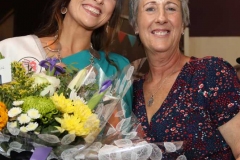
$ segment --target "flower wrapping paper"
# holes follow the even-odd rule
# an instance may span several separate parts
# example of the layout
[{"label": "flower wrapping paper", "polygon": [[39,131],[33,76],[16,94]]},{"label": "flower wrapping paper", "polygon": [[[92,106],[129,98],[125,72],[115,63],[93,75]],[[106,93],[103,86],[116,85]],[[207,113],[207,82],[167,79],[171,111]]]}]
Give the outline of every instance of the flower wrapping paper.
[{"label": "flower wrapping paper", "polygon": [[41,73],[33,73],[30,69],[26,70],[20,62],[12,62],[12,82],[4,84],[0,86],[0,111],[1,115],[0,120],[0,154],[10,158],[12,151],[20,153],[27,151],[33,152],[32,157],[37,160],[43,159],[37,151],[40,150],[48,151],[45,155],[47,160],[53,159],[74,160],[86,159],[113,160],[126,160],[149,159],[155,160],[166,159],[170,159],[185,160],[186,158],[181,152],[183,146],[183,142],[167,142],[155,144],[149,143],[143,139],[144,135],[141,125],[133,114],[127,115],[124,109],[128,107],[123,98],[125,96],[132,84],[132,76],[134,69],[131,65],[125,67],[123,71],[112,77],[106,77],[98,64],[88,66],[82,70],[78,70],[71,66],[62,65],[57,59],[49,58],[39,63],[45,70]]}]

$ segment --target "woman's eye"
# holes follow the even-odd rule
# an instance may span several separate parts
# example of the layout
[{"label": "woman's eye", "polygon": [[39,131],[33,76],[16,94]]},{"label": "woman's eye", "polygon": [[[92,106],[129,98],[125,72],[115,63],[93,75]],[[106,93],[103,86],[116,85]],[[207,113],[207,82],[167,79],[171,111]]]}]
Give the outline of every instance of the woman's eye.
[{"label": "woman's eye", "polygon": [[168,7],[167,10],[170,11],[176,11],[176,9],[172,7]]},{"label": "woman's eye", "polygon": [[149,12],[155,11],[155,8],[151,7],[144,9]]}]

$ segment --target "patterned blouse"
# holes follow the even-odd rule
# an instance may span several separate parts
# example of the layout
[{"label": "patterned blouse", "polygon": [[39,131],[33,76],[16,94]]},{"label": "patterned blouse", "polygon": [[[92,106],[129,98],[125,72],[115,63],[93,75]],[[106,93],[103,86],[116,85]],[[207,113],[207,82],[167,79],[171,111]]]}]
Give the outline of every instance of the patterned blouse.
[{"label": "patterned blouse", "polygon": [[232,155],[230,148],[221,135],[218,129],[218,127],[229,121],[232,118],[240,111],[240,84],[235,71],[229,63],[220,58],[212,57],[199,58],[191,57],[190,61],[184,65],[169,93],[159,110],[154,114],[150,122],[148,122],[145,106],[143,91],[144,78],[135,81],[133,87],[134,92],[133,105],[133,112],[141,123],[147,140],[151,142],[182,141],[185,143],[183,150],[183,154],[190,160],[209,159],[230,160]]}]

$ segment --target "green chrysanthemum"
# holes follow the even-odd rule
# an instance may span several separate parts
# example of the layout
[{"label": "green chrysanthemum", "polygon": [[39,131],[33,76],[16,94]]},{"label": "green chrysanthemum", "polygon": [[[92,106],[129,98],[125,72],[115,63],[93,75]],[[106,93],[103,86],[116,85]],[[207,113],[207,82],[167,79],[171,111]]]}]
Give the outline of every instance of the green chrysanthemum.
[{"label": "green chrysanthemum", "polygon": [[33,108],[38,110],[41,115],[41,120],[44,124],[51,123],[54,119],[54,115],[58,113],[58,111],[55,106],[51,99],[50,99],[46,97],[32,96],[30,96],[22,99],[24,102],[22,106],[23,112],[25,112],[25,114],[28,110]]}]

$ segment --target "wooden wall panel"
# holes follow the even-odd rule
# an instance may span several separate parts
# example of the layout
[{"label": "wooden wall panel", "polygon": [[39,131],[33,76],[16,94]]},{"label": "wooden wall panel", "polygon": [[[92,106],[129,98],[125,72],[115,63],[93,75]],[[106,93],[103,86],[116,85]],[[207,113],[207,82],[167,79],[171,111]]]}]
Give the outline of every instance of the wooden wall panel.
[{"label": "wooden wall panel", "polygon": [[189,27],[190,29],[190,35],[191,37],[195,37],[224,36],[240,36],[240,0],[190,0],[189,4],[190,10],[190,17],[191,23]]}]

